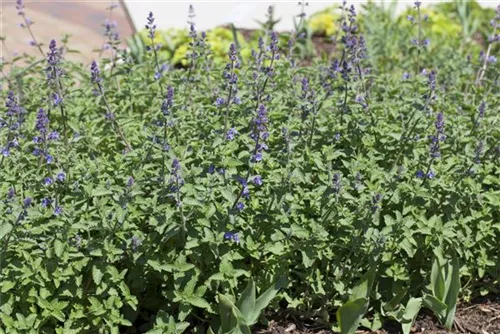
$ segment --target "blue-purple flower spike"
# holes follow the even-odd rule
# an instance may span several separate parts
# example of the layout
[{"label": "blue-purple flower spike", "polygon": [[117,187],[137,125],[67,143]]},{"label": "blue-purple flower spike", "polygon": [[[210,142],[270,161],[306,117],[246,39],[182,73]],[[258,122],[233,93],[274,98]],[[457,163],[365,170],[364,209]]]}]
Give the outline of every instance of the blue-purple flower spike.
[{"label": "blue-purple flower spike", "polygon": [[91,82],[97,84],[101,82],[100,73],[100,71],[98,65],[96,61],[93,61],[91,64],[90,73],[91,71]]},{"label": "blue-purple flower spike", "polygon": [[156,26],[154,23],[155,19],[152,12],[150,12],[147,18],[148,23],[145,27],[149,30],[148,36],[150,39],[154,39],[155,38]]}]

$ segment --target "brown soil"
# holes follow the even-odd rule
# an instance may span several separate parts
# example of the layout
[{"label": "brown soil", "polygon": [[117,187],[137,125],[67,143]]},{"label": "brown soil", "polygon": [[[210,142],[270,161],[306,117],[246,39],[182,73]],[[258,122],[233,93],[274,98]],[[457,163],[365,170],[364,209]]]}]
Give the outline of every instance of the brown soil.
[{"label": "brown soil", "polygon": [[[500,296],[491,296],[477,300],[472,303],[459,306],[456,313],[455,319],[455,323],[452,330],[448,331],[441,326],[433,315],[425,310],[421,312],[410,333],[420,334],[500,334]],[[324,324],[311,322],[300,321],[278,316],[272,318],[267,328],[258,329],[253,333],[258,334],[336,334]],[[365,330],[360,329],[355,333],[360,334],[401,334],[400,326],[392,321],[385,324],[383,329],[375,331]]]}]

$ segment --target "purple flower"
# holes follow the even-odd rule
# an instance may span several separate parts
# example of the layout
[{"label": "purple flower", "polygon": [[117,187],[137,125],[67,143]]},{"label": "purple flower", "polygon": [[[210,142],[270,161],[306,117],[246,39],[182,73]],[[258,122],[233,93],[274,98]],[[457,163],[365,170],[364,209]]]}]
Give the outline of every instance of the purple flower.
[{"label": "purple flower", "polygon": [[263,183],[262,177],[259,175],[255,175],[257,176],[254,176],[253,180],[252,180],[255,185],[257,186],[261,186]]},{"label": "purple flower", "polygon": [[152,41],[155,37],[155,34],[156,26],[154,23],[155,19],[152,12],[150,12],[147,18],[148,23],[147,23],[145,27],[149,30],[148,36]]},{"label": "purple flower", "polygon": [[18,105],[17,100],[13,91],[9,91],[7,96],[7,100],[6,101],[5,106],[8,110],[6,111],[6,115],[7,117],[11,117],[15,115],[19,115],[22,111],[21,107]]},{"label": "purple flower", "polygon": [[1,149],[1,154],[5,157],[6,157],[10,156],[10,152],[9,148],[5,147]]},{"label": "purple flower", "polygon": [[63,101],[61,97],[58,97],[60,96],[56,93],[53,93],[52,98],[53,98],[53,102],[54,106],[58,106]]},{"label": "purple flower", "polygon": [[309,81],[308,79],[304,77],[301,82],[302,95],[304,98],[307,94],[310,88],[309,87]]},{"label": "purple flower", "polygon": [[47,131],[48,123],[49,125],[49,120],[47,115],[44,110],[45,109],[39,109],[38,113],[37,114],[37,118],[35,126],[35,129],[43,135],[45,135]]},{"label": "purple flower", "polygon": [[53,156],[49,154],[46,154],[45,159],[46,159],[46,163],[48,164],[52,164],[53,162]]},{"label": "purple flower", "polygon": [[494,56],[492,55],[488,57],[488,62],[491,63],[495,63],[497,62],[497,58]]},{"label": "purple flower", "polygon": [[232,44],[231,42],[228,54],[228,56],[231,61],[231,62],[235,62],[237,59],[237,51],[236,46],[233,42]]},{"label": "purple flower", "polygon": [[412,23],[414,23],[415,19],[412,15],[408,15],[407,18],[408,21]]},{"label": "purple flower", "polygon": [[54,215],[56,216],[60,216],[58,215],[62,214],[63,210],[61,206],[56,206],[54,210]]},{"label": "purple flower", "polygon": [[32,205],[32,198],[30,197],[26,197],[23,201],[23,206],[26,208]]},{"label": "purple flower", "polygon": [[238,202],[236,205],[236,209],[239,211],[242,211],[244,208],[245,207],[243,203],[242,202]]},{"label": "purple flower", "polygon": [[215,172],[215,167],[212,163],[211,166],[210,164],[207,170],[207,173],[212,174]]},{"label": "purple flower", "polygon": [[341,180],[341,176],[339,173],[335,173],[333,176],[333,190],[336,194],[340,193],[342,187]]},{"label": "purple flower", "polygon": [[435,70],[431,70],[431,71],[428,76],[428,83],[430,87],[431,90],[435,90],[436,86],[436,74],[437,74]]},{"label": "purple flower", "polygon": [[142,242],[135,234],[131,239],[131,247],[134,252],[139,248],[142,243]]},{"label": "purple flower", "polygon": [[15,192],[14,188],[9,188],[8,192],[7,193],[7,199],[12,199],[14,197],[15,193]]},{"label": "purple flower", "polygon": [[422,170],[418,170],[416,173],[416,177],[419,178],[423,178],[425,174],[424,173]]},{"label": "purple flower", "polygon": [[267,131],[267,124],[268,120],[266,107],[262,103],[257,110],[257,116],[253,119],[254,126],[254,130],[251,136],[256,143],[255,153],[252,158],[253,162],[258,162],[262,160],[262,151],[268,148],[263,142],[269,137],[269,133]]},{"label": "purple flower", "polygon": [[61,172],[56,175],[56,179],[60,182],[64,182],[66,178],[66,176],[64,172]]},{"label": "purple flower", "polygon": [[168,116],[170,113],[171,109],[173,106],[174,93],[174,89],[172,86],[168,86],[166,96],[162,103],[161,110],[164,116]]},{"label": "purple flower", "polygon": [[48,186],[52,184],[53,184],[54,181],[53,180],[51,177],[46,177],[43,181],[42,183],[46,186]]},{"label": "purple flower", "polygon": [[404,80],[408,80],[410,78],[410,74],[408,72],[404,72],[406,73],[403,73],[402,78]]},{"label": "purple flower", "polygon": [[379,209],[379,204],[383,196],[380,194],[378,193],[372,197],[372,211],[377,211],[375,210]]},{"label": "purple flower", "polygon": [[23,0],[17,0],[16,3],[16,8],[18,12],[18,15],[22,16],[24,15],[24,11],[23,10],[25,6],[24,5]]},{"label": "purple flower", "polygon": [[50,69],[54,69],[59,64],[60,60],[60,53],[57,47],[56,40],[52,39],[49,44],[49,52],[47,56],[47,61],[51,67]]},{"label": "purple flower", "polygon": [[101,83],[100,72],[98,65],[96,61],[92,61],[90,70],[91,74],[91,82],[97,84]]},{"label": "purple flower", "polygon": [[59,135],[57,131],[52,131],[47,137],[48,140],[52,140],[54,141],[59,139]]},{"label": "purple flower", "polygon": [[232,242],[239,243],[240,241],[240,240],[237,232],[226,232],[224,235],[224,239],[227,240],[234,241]]},{"label": "purple flower", "polygon": [[414,2],[415,8],[419,9],[417,8],[420,8],[422,2],[420,1],[416,1]]},{"label": "purple flower", "polygon": [[43,198],[41,202],[42,207],[45,208],[51,205],[52,202],[51,199],[47,198]]},{"label": "purple flower", "polygon": [[229,129],[226,135],[226,139],[230,141],[234,140],[235,136],[239,133],[238,132],[234,127]]},{"label": "purple flower", "polygon": [[220,97],[218,97],[215,102],[216,107],[220,107],[224,105],[225,103],[225,99]]},{"label": "purple flower", "polygon": [[134,179],[131,175],[131,178],[130,176],[127,182],[127,186],[129,187],[132,187],[134,184]]},{"label": "purple flower", "polygon": [[427,178],[429,179],[433,179],[435,177],[435,173],[431,170],[427,173]]}]

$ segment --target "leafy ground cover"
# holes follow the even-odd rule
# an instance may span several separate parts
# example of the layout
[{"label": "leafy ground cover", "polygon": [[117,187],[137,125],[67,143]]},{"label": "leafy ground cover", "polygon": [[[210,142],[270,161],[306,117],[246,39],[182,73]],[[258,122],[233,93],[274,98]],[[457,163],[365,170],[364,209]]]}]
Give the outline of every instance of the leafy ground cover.
[{"label": "leafy ground cover", "polygon": [[[340,10],[340,29],[333,54],[308,60],[308,66],[299,66],[306,55],[300,46],[311,42],[300,14],[296,31],[284,36],[268,28],[260,32],[256,47],[245,61],[237,38],[227,44],[225,59],[215,61],[209,33],[199,32],[192,21],[184,66],[176,69],[157,43],[154,13],[145,18],[149,45],[141,60],[119,47],[112,23],[104,25],[110,52],[87,68],[65,60],[69,41],[53,41],[46,47],[33,41],[40,55],[14,58],[2,65],[5,103],[1,116],[0,201],[0,333],[182,333],[249,333],[268,323],[273,314],[295,314],[329,330],[352,334],[359,328],[376,331],[386,325],[407,334],[429,314],[444,328],[462,328],[458,306],[480,296],[497,294],[500,276],[499,97],[497,57],[500,22],[500,8],[490,18],[491,33],[483,45],[474,39],[443,37],[436,46],[431,38],[433,20],[416,2],[406,18],[406,31],[392,26],[385,10],[369,5],[363,15],[363,30],[355,8],[344,4]],[[17,6],[25,28],[34,37],[35,31],[21,0]],[[381,49],[381,43],[394,36],[398,42]]]}]

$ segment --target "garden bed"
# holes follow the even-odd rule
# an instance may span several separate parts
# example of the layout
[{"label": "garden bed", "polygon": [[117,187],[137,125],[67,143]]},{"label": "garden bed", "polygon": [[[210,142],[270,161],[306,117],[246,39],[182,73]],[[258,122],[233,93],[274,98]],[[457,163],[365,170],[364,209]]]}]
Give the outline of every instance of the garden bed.
[{"label": "garden bed", "polygon": [[[478,299],[471,303],[458,306],[456,315],[454,328],[451,330],[444,329],[430,312],[423,312],[417,319],[411,329],[411,333],[418,334],[493,334],[500,333],[500,296],[489,296]],[[274,316],[270,322],[269,326],[265,329],[261,328],[254,331],[255,334],[331,334],[336,333],[324,328],[327,327],[314,321],[305,321],[302,319],[292,319],[286,316]],[[359,334],[401,334],[400,326],[396,323],[389,323],[381,329],[376,331],[372,331],[360,329],[355,333]]]}]

